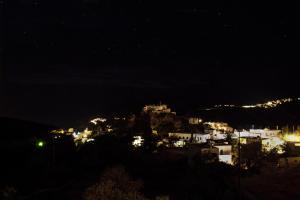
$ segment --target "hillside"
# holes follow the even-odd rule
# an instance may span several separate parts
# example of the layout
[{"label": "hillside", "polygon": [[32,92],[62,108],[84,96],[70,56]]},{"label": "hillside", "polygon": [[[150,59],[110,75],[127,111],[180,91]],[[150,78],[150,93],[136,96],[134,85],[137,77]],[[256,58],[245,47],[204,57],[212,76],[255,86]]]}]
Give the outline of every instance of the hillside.
[{"label": "hillside", "polygon": [[1,127],[0,131],[0,135],[2,139],[11,140],[20,140],[36,136],[45,136],[49,131],[50,130],[54,128],[54,126],[46,125],[33,122],[29,121],[22,120],[9,118],[0,117],[0,127]]},{"label": "hillside", "polygon": [[241,127],[245,128],[254,125],[257,127],[265,127],[272,126],[270,127],[280,126],[278,127],[289,125],[300,125],[300,101],[291,101],[293,102],[288,102],[272,107],[255,107],[247,108],[240,106],[220,106],[216,108],[210,109],[198,109],[197,114],[203,117],[207,121],[223,121],[227,122],[233,126],[237,128]]}]

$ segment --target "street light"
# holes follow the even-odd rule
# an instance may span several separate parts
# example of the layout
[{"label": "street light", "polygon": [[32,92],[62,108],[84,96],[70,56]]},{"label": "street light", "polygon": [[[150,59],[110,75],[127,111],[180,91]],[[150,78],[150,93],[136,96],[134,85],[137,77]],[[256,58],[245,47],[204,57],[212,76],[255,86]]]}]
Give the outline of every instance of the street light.
[{"label": "street light", "polygon": [[36,147],[40,149],[44,147],[46,143],[42,140],[37,140],[35,146],[36,144]]}]

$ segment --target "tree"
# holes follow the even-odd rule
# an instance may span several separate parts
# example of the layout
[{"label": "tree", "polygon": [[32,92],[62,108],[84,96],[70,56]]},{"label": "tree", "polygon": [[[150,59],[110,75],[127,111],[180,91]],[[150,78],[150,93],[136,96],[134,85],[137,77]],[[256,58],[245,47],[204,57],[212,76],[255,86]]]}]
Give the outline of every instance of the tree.
[{"label": "tree", "polygon": [[287,143],[283,143],[285,144],[281,145],[281,147],[284,153],[283,152],[284,157],[288,157],[292,155],[293,154],[293,150],[292,146]]},{"label": "tree", "polygon": [[229,132],[226,136],[226,141],[230,144],[232,144],[233,140],[232,141],[232,136]]},{"label": "tree", "polygon": [[157,128],[158,133],[163,136],[168,136],[168,132],[169,133],[175,130],[174,123],[170,122],[162,122]]},{"label": "tree", "polygon": [[145,133],[144,136],[144,141],[142,147],[143,151],[146,153],[151,153],[157,150],[157,146],[159,139],[159,137],[158,136],[151,133]]},{"label": "tree", "polygon": [[241,166],[247,169],[256,171],[259,170],[262,165],[263,156],[262,147],[260,142],[251,142],[253,143],[245,144],[241,145],[240,154],[240,161]]},{"label": "tree", "polygon": [[120,167],[114,167],[105,171],[97,183],[87,188],[83,196],[84,200],[147,200],[140,191],[143,185],[140,181],[134,181],[127,173],[124,168],[119,166]]}]

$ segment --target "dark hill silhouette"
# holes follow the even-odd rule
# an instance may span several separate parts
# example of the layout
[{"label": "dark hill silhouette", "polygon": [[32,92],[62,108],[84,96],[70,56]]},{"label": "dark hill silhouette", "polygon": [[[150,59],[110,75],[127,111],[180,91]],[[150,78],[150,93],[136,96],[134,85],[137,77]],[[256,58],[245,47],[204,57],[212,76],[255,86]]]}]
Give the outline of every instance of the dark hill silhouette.
[{"label": "dark hill silhouette", "polygon": [[0,117],[0,125],[1,129],[0,132],[0,136],[2,139],[11,140],[20,140],[32,137],[37,137],[42,136],[40,137],[47,136],[48,132],[56,127],[54,127],[54,126],[41,124],[34,122],[17,119],[8,118]]},{"label": "dark hill silhouette", "polygon": [[211,110],[199,110],[198,113],[201,116],[207,121],[223,121],[227,122],[232,126],[236,128],[249,128],[254,124],[257,128],[270,127],[274,127],[278,126],[280,127],[288,125],[300,125],[300,102],[293,102],[289,103],[283,104],[273,108],[267,108],[269,109],[261,108],[254,108],[248,109],[233,107],[235,108],[223,108]]}]

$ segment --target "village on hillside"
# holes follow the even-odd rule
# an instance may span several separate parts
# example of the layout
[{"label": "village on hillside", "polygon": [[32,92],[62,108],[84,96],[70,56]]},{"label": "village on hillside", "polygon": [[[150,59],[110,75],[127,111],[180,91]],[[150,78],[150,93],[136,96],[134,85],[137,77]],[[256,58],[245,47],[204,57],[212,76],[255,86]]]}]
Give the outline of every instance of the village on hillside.
[{"label": "village on hillside", "polygon": [[[251,164],[239,160],[239,156],[247,155],[247,151],[258,151],[265,154],[272,153],[276,153],[279,158],[277,164],[278,167],[282,167],[300,164],[300,126],[284,127],[277,126],[273,128],[266,127],[264,128],[256,128],[253,124],[251,129],[237,129],[224,122],[207,121],[200,116],[180,116],[165,104],[160,104],[156,105],[145,105],[139,115],[131,115],[119,117],[98,117],[90,120],[85,128],[77,129],[71,128],[66,130],[62,129],[57,129],[50,132],[57,138],[63,135],[68,135],[72,136],[76,145],[93,142],[97,136],[110,134],[129,135],[132,139],[132,146],[137,149],[142,148],[150,136],[154,142],[153,152],[161,148],[170,152],[189,155],[200,155],[205,158],[205,162],[211,162],[216,161],[225,163],[231,165],[242,164],[246,170]],[[276,103],[281,104],[281,101],[273,101]],[[247,145],[252,148],[247,149]]]}]

